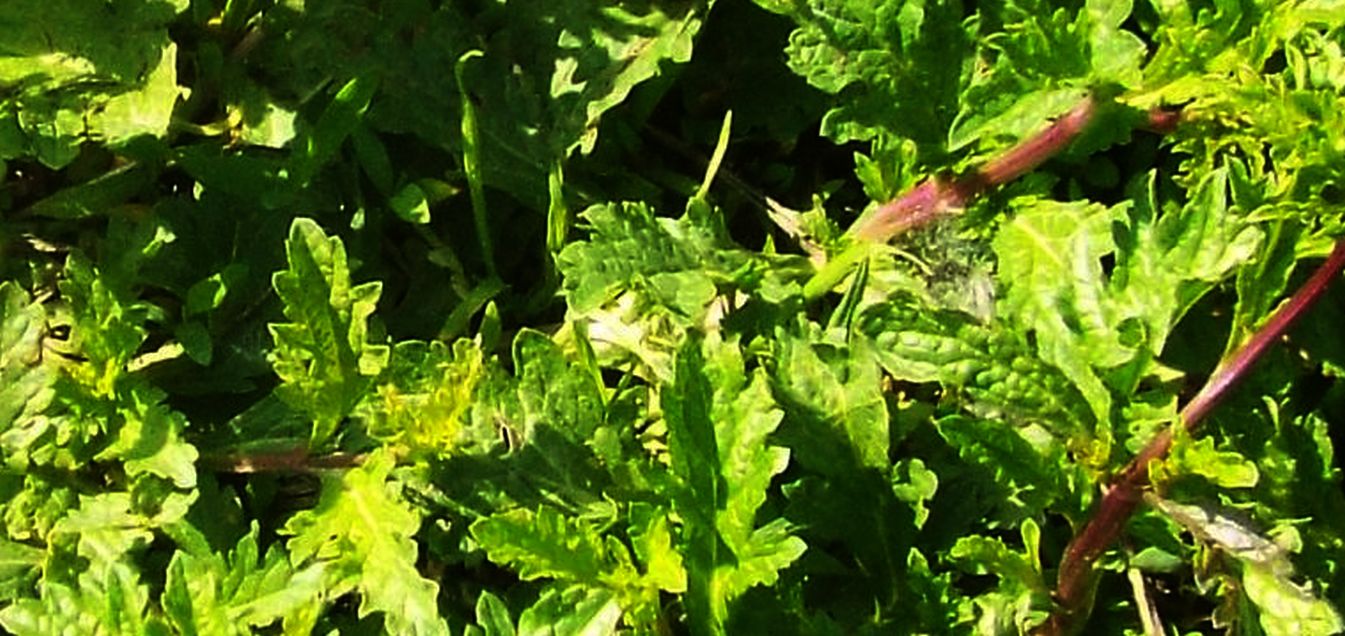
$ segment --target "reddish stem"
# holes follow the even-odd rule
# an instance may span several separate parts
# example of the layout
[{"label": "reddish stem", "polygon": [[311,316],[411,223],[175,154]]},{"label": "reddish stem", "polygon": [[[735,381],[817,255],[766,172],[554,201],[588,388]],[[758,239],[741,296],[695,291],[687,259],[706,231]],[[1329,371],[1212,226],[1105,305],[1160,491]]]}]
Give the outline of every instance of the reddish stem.
[{"label": "reddish stem", "polygon": [[318,455],[311,455],[306,447],[297,447],[292,449],[251,453],[245,453],[203,457],[201,462],[203,466],[218,472],[243,474],[277,472],[312,472],[320,470],[345,469],[360,465],[365,459],[365,454],[337,453]]},{"label": "reddish stem", "polygon": [[[1101,501],[1097,512],[1071,542],[1066,551],[1059,570],[1055,595],[1058,609],[1036,632],[1040,634],[1064,634],[1089,612],[1088,601],[1092,585],[1093,566],[1102,553],[1114,543],[1141,500],[1143,488],[1147,486],[1150,462],[1162,460],[1170,450],[1173,439],[1172,428],[1160,432],[1120,473]],[[1331,282],[1345,267],[1345,237],[1336,243],[1331,254],[1280,310],[1243,345],[1219,365],[1197,395],[1186,404],[1179,416],[1181,424],[1191,432],[1226,397],[1234,385],[1248,374],[1252,366],[1326,290]]]},{"label": "reddish stem", "polygon": [[[971,173],[957,178],[933,177],[914,187],[901,196],[881,206],[870,215],[857,222],[850,231],[857,239],[884,242],[910,229],[924,225],[965,206],[987,190],[1003,185],[1031,171],[1061,152],[1085,130],[1098,113],[1095,98],[1088,97],[1042,131],[1026,139]],[[1148,112],[1144,127],[1148,130],[1161,134],[1171,133],[1180,123],[1183,116],[1179,110],[1156,108]]]},{"label": "reddish stem", "polygon": [[962,208],[986,190],[1000,186],[1034,169],[1061,151],[1081,133],[1092,120],[1097,111],[1095,99],[1090,97],[1083,100],[1071,110],[1039,133],[1026,139],[972,173],[951,180],[937,177],[929,179],[881,207],[852,227],[851,232],[855,237],[865,240],[884,242],[906,230],[928,223],[951,211]]}]

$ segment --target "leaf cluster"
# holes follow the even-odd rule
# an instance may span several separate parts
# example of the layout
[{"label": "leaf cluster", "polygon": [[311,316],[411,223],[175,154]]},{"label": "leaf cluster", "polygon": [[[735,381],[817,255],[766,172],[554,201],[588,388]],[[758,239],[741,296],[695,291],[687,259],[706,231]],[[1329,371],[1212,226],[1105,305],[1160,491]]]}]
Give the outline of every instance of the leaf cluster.
[{"label": "leaf cluster", "polygon": [[[1345,413],[1339,291],[1285,339],[1201,429],[1180,427],[1179,408],[1218,363],[1255,337],[1283,298],[1345,232],[1345,6],[1330,0],[11,1],[0,7],[0,628],[14,634],[701,634],[1027,633],[1066,615],[1085,633],[1331,634],[1344,629],[1345,494],[1337,456]],[[1172,429],[1171,452],[1142,468],[1149,484],[1135,516],[1114,522],[1122,539],[1091,571],[1084,606],[1064,606],[1054,590],[1070,542],[1096,515],[1105,487],[1159,432]],[[901,195],[958,194],[934,224],[888,243],[870,242],[845,226],[888,213]],[[1064,148],[997,182],[1037,147]],[[1071,139],[1050,141],[1060,119],[1083,122]]]}]

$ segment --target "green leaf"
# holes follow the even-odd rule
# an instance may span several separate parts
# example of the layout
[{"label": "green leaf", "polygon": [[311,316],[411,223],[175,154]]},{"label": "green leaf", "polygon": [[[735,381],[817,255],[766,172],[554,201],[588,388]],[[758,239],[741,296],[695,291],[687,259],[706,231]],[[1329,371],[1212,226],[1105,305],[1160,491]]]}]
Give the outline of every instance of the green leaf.
[{"label": "green leaf", "polygon": [[388,346],[369,344],[368,318],[373,312],[381,292],[381,283],[373,282],[352,286],[344,246],[339,238],[327,236],[313,220],[300,218],[293,222],[286,245],[289,268],[274,274],[273,284],[284,305],[288,323],[274,323],[269,326],[276,347],[270,358],[283,383],[276,389],[279,396],[313,416],[312,446],[321,446],[329,440],[342,420],[364,396],[386,364],[389,352]]},{"label": "green leaf", "polygon": [[[640,203],[594,205],[579,215],[592,228],[589,240],[568,244],[557,258],[557,266],[564,277],[564,287],[570,307],[581,314],[591,312],[610,300],[621,290],[636,288],[654,288],[662,291],[659,297],[668,300],[671,308],[686,312],[700,312],[713,294],[713,274],[731,272],[747,259],[726,249],[714,234],[687,217],[677,220],[658,218],[648,206]],[[668,274],[678,274],[678,278],[668,278]]]},{"label": "green leaf", "polygon": [[45,329],[46,314],[41,305],[30,301],[28,295],[13,282],[0,282],[0,431],[8,430],[14,424],[25,421],[43,410],[50,398],[46,391],[53,379],[51,371],[42,362],[42,340]]},{"label": "green leaf", "polygon": [[500,598],[487,590],[483,590],[477,601],[475,613],[477,625],[481,627],[483,636],[515,636],[516,631],[508,609]]},{"label": "green leaf", "polygon": [[936,423],[939,433],[957,452],[963,461],[987,471],[994,482],[1003,488],[1004,494],[996,496],[1003,508],[1014,511],[1014,516],[1036,514],[1065,494],[1069,471],[1055,469],[1067,466],[1067,457],[1062,446],[1043,439],[1039,429],[1028,428],[1020,430],[997,421],[955,415],[939,419]]},{"label": "green leaf", "polygon": [[386,372],[355,412],[364,421],[370,436],[383,442],[404,449],[409,456],[417,458],[442,456],[456,450],[468,437],[467,414],[472,405],[473,396],[486,371],[481,350],[474,342],[461,338],[450,347],[442,342],[403,341],[393,347]]},{"label": "green leaf", "polygon": [[628,613],[627,622],[634,625],[654,625],[660,616],[659,591],[679,593],[686,590],[686,575],[679,556],[673,551],[666,516],[650,512],[644,526],[633,532],[636,552],[649,570],[645,573],[639,572],[632,560],[630,550],[615,537],[601,535],[590,522],[566,516],[550,507],[542,506],[535,512],[519,509],[478,520],[470,526],[472,534],[485,550],[491,560],[514,569],[522,579],[552,578],[561,582],[611,589],[623,610]]},{"label": "green leaf", "polygon": [[357,128],[380,83],[369,77],[355,77],[344,84],[324,110],[312,131],[296,146],[292,160],[295,178],[301,183],[307,183],[338,151],[348,136]]},{"label": "green leaf", "polygon": [[91,120],[91,124],[110,146],[115,147],[143,134],[161,138],[167,134],[176,102],[182,91],[177,84],[177,47],[170,43],[163,51],[160,60],[144,79],[144,86],[140,89],[113,96]]},{"label": "green leaf", "polygon": [[872,338],[877,359],[887,373],[896,378],[912,382],[936,382],[966,399],[966,409],[985,419],[1005,419],[1014,424],[1040,424],[1052,434],[1079,447],[1091,443],[1093,421],[1081,394],[1059,370],[1034,356],[1022,336],[1000,321],[984,327],[961,313],[935,309],[906,295],[894,295],[887,302],[870,307],[861,316],[859,330]]},{"label": "green leaf", "polygon": [[1063,203],[1044,200],[1020,202],[1016,217],[995,237],[994,248],[999,258],[999,275],[1008,287],[997,308],[1009,316],[1018,317],[1036,334],[1041,358],[1061,369],[1085,396],[1101,426],[1109,426],[1112,397],[1095,368],[1112,368],[1128,362],[1134,354],[1122,344],[1120,331],[1099,290],[1106,288],[1100,258],[1114,251],[1110,228],[1115,212],[1099,205],[1082,202]]},{"label": "green leaf", "polygon": [[1207,479],[1212,483],[1222,488],[1250,488],[1256,486],[1259,476],[1255,463],[1236,452],[1216,449],[1214,440],[1210,438],[1195,440],[1178,433],[1169,460],[1173,470],[1177,475],[1188,474],[1198,475]]},{"label": "green leaf", "polygon": [[199,456],[196,448],[179,437],[186,424],[185,417],[157,402],[159,397],[144,391],[130,390],[127,404],[117,410],[124,420],[113,443],[94,457],[99,460],[122,459],[128,476],[150,474],[169,480],[178,488],[190,489],[196,486],[195,462]]},{"label": "green leaf", "polygon": [[889,414],[881,386],[881,370],[866,339],[856,338],[845,348],[819,343],[815,344],[782,333],[777,336],[779,346],[775,375],[782,401],[789,405],[781,433],[797,451],[797,459],[813,470],[828,474],[846,467],[861,467],[886,472],[889,466]]},{"label": "green leaf", "polygon": [[518,636],[580,636],[616,634],[618,622],[621,616],[621,609],[611,591],[580,586],[558,587],[553,586],[547,589],[535,604],[523,611],[519,619],[517,632]]},{"label": "green leaf", "polygon": [[1150,495],[1147,500],[1200,539],[1216,546],[1241,562],[1243,588],[1248,598],[1257,606],[1261,626],[1267,634],[1326,634],[1339,633],[1345,624],[1331,603],[1292,581],[1293,570],[1284,547],[1261,536],[1244,521],[1214,506],[1205,504],[1182,504]]},{"label": "green leaf", "polygon": [[96,394],[106,396],[111,394],[115,383],[125,372],[126,366],[144,338],[145,307],[128,299],[122,282],[114,276],[106,276],[79,254],[72,254],[66,262],[66,280],[60,282],[59,287],[70,306],[73,320],[72,335],[74,347],[87,358],[87,363],[79,374],[79,379],[92,388]]},{"label": "green leaf", "polygon": [[[1041,358],[1061,369],[1087,398],[1099,423],[1109,422],[1114,391],[1126,396],[1135,391],[1142,376],[1160,371],[1152,360],[1161,352],[1174,325],[1195,302],[1254,254],[1260,242],[1260,231],[1236,216],[1228,206],[1226,172],[1217,169],[1198,184],[1186,205],[1159,213],[1152,176],[1135,189],[1132,202],[1108,209],[1094,204],[1030,200],[1018,202],[1018,215],[997,235],[994,244],[1006,289],[998,309],[1035,333]],[[1105,276],[1100,260],[1109,254],[1115,256],[1116,268]]]},{"label": "green leaf", "polygon": [[748,377],[736,344],[692,338],[677,351],[675,380],[662,389],[672,471],[681,484],[672,501],[685,526],[684,553],[688,575],[687,608],[694,633],[723,633],[731,602],[752,586],[775,583],[779,572],[804,553],[805,544],[790,533],[780,518],[758,527],[756,515],[766,498],[766,490],[773,476],[784,470],[789,458],[789,450],[767,444],[766,438],[779,424],[781,416],[770,396],[764,373],[759,370]]},{"label": "green leaf", "polygon": [[644,578],[648,585],[667,592],[682,593],[687,590],[686,572],[681,554],[674,550],[672,528],[666,511],[652,506],[636,503],[631,506],[632,521],[630,531],[633,548],[639,561],[645,568]]},{"label": "green leaf", "polygon": [[1124,316],[1138,318],[1146,327],[1147,345],[1154,354],[1161,352],[1173,325],[1206,293],[1256,254],[1262,242],[1262,232],[1230,207],[1228,199],[1228,170],[1220,169],[1209,173],[1191,191],[1189,201],[1179,209],[1170,209],[1160,213],[1155,198],[1154,174],[1133,192],[1134,203],[1123,231],[1118,232],[1117,269],[1110,278]]},{"label": "green leaf", "polygon": [[790,67],[816,88],[845,97],[823,117],[822,132],[838,142],[873,139],[885,130],[919,143],[921,156],[943,155],[943,139],[953,118],[962,84],[963,66],[973,58],[972,34],[960,23],[962,10],[958,3],[941,1],[908,3],[891,0],[878,2],[810,0],[806,2],[769,2],[758,0],[758,4],[791,17],[798,26],[791,36],[786,50]]},{"label": "green leaf", "polygon": [[110,563],[105,567],[93,568],[80,573],[76,581],[68,583],[46,578],[39,586],[39,597],[22,599],[0,610],[0,625],[16,636],[43,636],[58,634],[168,634],[166,627],[156,619],[147,616],[149,598],[148,587],[139,581],[136,571],[126,564]]},{"label": "green leaf", "polygon": [[77,535],[77,553],[95,563],[111,563],[122,560],[129,553],[149,543],[154,538],[149,529],[149,520],[131,510],[132,502],[130,494],[113,492],[90,496],[80,496],[78,509],[72,511],[55,525],[53,532]]},{"label": "green leaf", "polygon": [[389,205],[400,218],[408,222],[420,225],[424,225],[430,222],[430,209],[425,194],[417,184],[411,183],[406,185],[389,199]]},{"label": "green leaf", "polygon": [[416,568],[417,545],[412,538],[420,524],[417,514],[391,488],[387,478],[394,465],[393,455],[385,451],[376,451],[367,457],[363,465],[342,475],[325,477],[316,508],[298,513],[285,524],[283,532],[291,537],[286,544],[294,564],[320,563],[330,574],[326,584],[333,595],[340,595],[353,588],[360,594],[359,616],[381,611],[387,630],[401,634],[447,634],[447,627],[437,608],[438,585],[422,577]]},{"label": "green leaf", "polygon": [[1242,579],[1247,596],[1255,603],[1259,611],[1261,628],[1270,636],[1318,635],[1339,634],[1345,627],[1345,623],[1333,605],[1325,599],[1320,598],[1283,576],[1276,573],[1273,568],[1258,564],[1249,564],[1244,568]]},{"label": "green leaf", "polygon": [[354,128],[351,132],[352,147],[362,169],[365,174],[380,192],[386,195],[392,194],[395,179],[394,172],[387,149],[377,135],[372,132],[365,123]]},{"label": "green leaf", "polygon": [[[0,87],[5,97],[0,98],[0,112],[16,113],[26,153],[53,168],[63,168],[78,156],[80,143],[93,140],[118,145],[141,134],[164,136],[179,90],[176,84],[176,46],[168,41],[167,27],[186,2],[133,3],[115,8],[67,0],[54,3],[34,0],[17,0],[0,6],[0,24],[5,25],[4,57],[0,57]],[[14,157],[11,144],[3,144],[0,159]]]},{"label": "green leaf", "polygon": [[[569,157],[576,150],[587,155],[594,149],[603,115],[627,99],[634,88],[664,73],[670,63],[683,63],[691,58],[692,42],[712,1],[675,4],[621,5],[556,5],[545,3],[506,6],[504,40],[528,43],[534,54],[522,60],[503,49],[487,46],[481,59],[468,65],[461,79],[465,90],[478,105],[483,178],[487,184],[509,191],[538,211],[547,209],[547,180],[550,166]],[[420,117],[440,117],[429,110]]]},{"label": "green leaf", "polygon": [[322,564],[316,564],[297,572],[291,567],[288,557],[275,544],[259,559],[257,540],[258,529],[255,520],[251,529],[226,556],[215,554],[196,555],[178,550],[168,565],[164,594],[161,601],[170,622],[181,634],[251,634],[254,627],[264,627],[280,619],[295,616],[307,606],[317,603],[323,590],[324,569]]},{"label": "green leaf", "polygon": [[999,539],[974,535],[959,538],[948,554],[960,568],[975,574],[993,574],[1000,580],[996,590],[982,595],[975,600],[978,613],[976,629],[979,633],[1025,633],[1041,623],[1052,605],[1049,589],[1043,581],[1038,552],[1039,548],[1040,528],[1029,518],[1020,526],[1025,552],[1017,552]]},{"label": "green leaf", "polygon": [[549,426],[566,437],[580,443],[588,442],[603,419],[604,403],[602,381],[585,372],[582,366],[567,359],[559,346],[549,337],[535,330],[525,329],[518,333],[513,342],[513,360],[519,376],[518,394],[528,422],[534,426]]},{"label": "green leaf", "polygon": [[39,577],[39,569],[46,559],[46,551],[20,543],[0,539],[0,599],[7,602],[30,593]]},{"label": "green leaf", "polygon": [[918,458],[913,458],[908,460],[901,460],[892,467],[891,478],[891,487],[895,496],[910,506],[915,514],[914,521],[917,528],[923,527],[930,514],[927,504],[936,494],[939,482],[937,474],[926,466],[924,461]]},{"label": "green leaf", "polygon": [[627,555],[612,554],[602,536],[593,528],[579,520],[571,519],[544,505],[536,511],[518,509],[479,520],[472,524],[471,531],[492,561],[513,567],[522,579],[552,578],[581,583],[619,583],[623,580],[637,577]]}]

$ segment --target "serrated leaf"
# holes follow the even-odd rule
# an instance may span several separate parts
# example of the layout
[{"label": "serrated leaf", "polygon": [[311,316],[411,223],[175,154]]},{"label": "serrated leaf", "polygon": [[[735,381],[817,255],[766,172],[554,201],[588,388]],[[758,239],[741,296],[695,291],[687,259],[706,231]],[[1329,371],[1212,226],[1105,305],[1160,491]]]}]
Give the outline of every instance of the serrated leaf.
[{"label": "serrated leaf", "polygon": [[992,479],[1004,489],[1002,506],[1015,512],[1015,516],[1036,514],[1064,494],[1066,481],[1062,471],[1054,469],[1067,461],[1062,446],[1033,436],[1032,429],[1020,430],[996,421],[955,415],[939,419],[936,423],[939,433],[965,462],[988,471]]},{"label": "serrated leaf", "polygon": [[[568,360],[558,345],[549,337],[535,330],[523,329],[516,335],[513,345],[513,357],[519,378],[518,395],[530,428],[537,426],[546,426],[579,444],[588,443],[604,418],[603,385],[579,365]],[[530,429],[525,434],[530,437],[534,434]]]},{"label": "serrated leaf", "polygon": [[824,116],[821,132],[839,142],[872,139],[885,129],[919,143],[922,156],[943,154],[942,141],[955,112],[964,64],[974,56],[970,33],[960,23],[961,8],[954,2],[836,2],[815,0],[791,3],[757,2],[766,8],[786,14],[797,23],[786,50],[791,68],[814,86],[829,93],[842,93],[847,97]]},{"label": "serrated leaf", "polygon": [[672,469],[681,486],[673,496],[674,508],[686,526],[684,554],[688,574],[687,607],[695,633],[722,633],[731,602],[752,586],[774,583],[780,571],[802,555],[806,544],[789,532],[782,518],[757,527],[756,517],[772,477],[785,469],[789,450],[767,444],[766,437],[779,425],[781,414],[771,399],[763,371],[747,375],[736,344],[690,339],[677,351],[675,380],[662,389]]},{"label": "serrated leaf", "polygon": [[115,440],[94,458],[99,460],[118,459],[123,460],[128,476],[151,474],[171,481],[177,488],[190,489],[196,486],[195,462],[199,455],[195,447],[181,439],[180,435],[186,426],[186,418],[158,402],[160,397],[148,391],[132,389],[126,392],[125,403],[117,409],[123,420]]},{"label": "serrated leaf", "polygon": [[1049,588],[1043,583],[1038,553],[1039,527],[1029,518],[1021,527],[1025,552],[1014,550],[999,539],[974,535],[960,538],[949,552],[950,556],[959,567],[976,574],[993,574],[1000,580],[996,590],[976,597],[975,602],[980,614],[976,620],[978,633],[1025,633],[1041,623],[1051,605]]},{"label": "serrated leaf", "polygon": [[[660,297],[669,301],[669,306],[685,312],[702,309],[708,299],[704,294],[706,287],[713,288],[712,272],[732,272],[747,260],[744,256],[722,248],[726,246],[710,231],[688,217],[677,220],[658,218],[649,207],[641,203],[596,204],[579,215],[592,227],[589,240],[568,244],[557,258],[557,266],[564,277],[564,287],[571,309],[581,314],[592,311],[613,298],[619,290],[637,288],[645,284],[662,291]],[[679,275],[678,279],[667,279],[672,274]]]},{"label": "serrated leaf", "polygon": [[1173,470],[1177,475],[1191,474],[1203,477],[1221,488],[1251,488],[1257,485],[1259,474],[1255,463],[1236,452],[1216,449],[1214,440],[1210,438],[1193,440],[1179,433],[1169,459]]},{"label": "serrated leaf", "polygon": [[[1087,398],[1099,423],[1109,423],[1113,391],[1127,396],[1137,388],[1141,376],[1159,371],[1153,362],[1177,321],[1195,302],[1255,252],[1261,232],[1235,216],[1227,206],[1226,172],[1218,169],[1202,180],[1185,206],[1158,214],[1152,176],[1135,191],[1132,202],[1111,208],[1081,202],[1019,201],[1017,215],[996,237],[994,244],[1006,289],[998,309],[1035,333],[1041,358],[1061,369]],[[1117,265],[1109,275],[1104,274],[1100,259],[1113,254]]]},{"label": "serrated leaf", "polygon": [[1116,212],[1095,204],[1038,200],[1019,203],[1018,215],[995,237],[994,248],[999,258],[999,274],[1008,287],[997,307],[1006,315],[1022,318],[1024,325],[1036,331],[1041,358],[1059,368],[1071,379],[1088,401],[1098,422],[1109,425],[1112,398],[1094,367],[1111,368],[1127,362],[1133,355],[1121,342],[1116,320],[1099,292],[1105,285],[1100,257],[1113,251],[1111,222]]},{"label": "serrated leaf", "polygon": [[533,48],[537,57],[524,60],[488,46],[481,60],[468,66],[462,83],[478,106],[483,176],[486,183],[509,190],[536,209],[546,210],[548,167],[566,159],[576,150],[587,155],[594,149],[603,115],[624,101],[635,87],[652,80],[672,64],[686,62],[691,56],[693,40],[712,1],[679,4],[621,5],[556,5],[545,3],[510,6],[506,20],[508,37],[541,45]]},{"label": "serrated leaf", "polygon": [[149,596],[148,587],[140,581],[135,570],[123,563],[110,563],[105,567],[93,568],[80,573],[76,582],[69,583],[48,579],[39,585],[39,597],[22,599],[0,610],[0,625],[16,636],[48,636],[52,634],[128,634],[167,635],[167,629],[156,619],[147,616]]},{"label": "serrated leaf", "polygon": [[631,528],[637,552],[647,569],[644,574],[638,571],[626,546],[610,535],[604,536],[586,520],[567,516],[547,506],[542,506],[535,511],[518,509],[484,518],[473,523],[470,530],[492,561],[513,568],[523,580],[550,578],[561,582],[612,590],[626,617],[626,623],[634,625],[652,625],[659,619],[659,591],[680,592],[686,589],[686,575],[679,556],[673,551],[666,517],[658,515],[644,521],[643,527]]},{"label": "serrated leaf", "polygon": [[608,552],[607,546],[598,532],[580,520],[568,518],[552,508],[543,506],[536,511],[518,509],[479,520],[472,524],[471,531],[492,561],[513,567],[524,580],[552,578],[581,583],[618,583],[623,579],[636,578],[627,556],[624,560]]},{"label": "serrated leaf", "polygon": [[125,372],[126,366],[146,335],[143,326],[146,316],[145,307],[126,298],[124,286],[129,282],[113,275],[105,275],[80,254],[71,254],[66,263],[66,279],[59,283],[60,290],[70,306],[73,320],[72,331],[73,346],[88,359],[87,364],[78,375],[99,396],[109,396],[117,380]]},{"label": "serrated leaf", "polygon": [[914,382],[936,382],[968,399],[967,410],[985,419],[1008,419],[1013,425],[1040,424],[1052,434],[1080,448],[1093,442],[1094,423],[1081,393],[1055,368],[1033,355],[1026,342],[1006,324],[997,321],[988,326],[979,325],[964,314],[933,308],[904,295],[893,295],[887,302],[869,307],[860,317],[859,330],[872,339],[877,359],[887,373],[898,379]]},{"label": "serrated leaf", "polygon": [[339,476],[329,476],[324,479],[319,501],[315,509],[299,512],[285,524],[283,532],[291,537],[286,543],[294,564],[323,563],[337,578],[326,583],[339,594],[353,587],[361,596],[359,616],[381,611],[388,630],[402,634],[447,634],[447,627],[437,608],[438,585],[422,577],[416,568],[417,546],[413,537],[420,525],[417,514],[389,488],[388,477],[395,463],[391,453],[375,450],[362,465]]},{"label": "serrated leaf", "polygon": [[300,217],[293,222],[286,245],[289,268],[273,274],[273,284],[284,305],[285,316],[292,322],[268,325],[276,347],[271,355],[272,363],[283,384],[275,390],[281,397],[311,414],[314,420],[311,442],[316,447],[326,443],[342,420],[365,395],[387,362],[389,347],[369,343],[368,320],[381,293],[381,283],[373,282],[352,286],[344,246],[339,238],[327,236],[315,222]]},{"label": "serrated leaf", "polygon": [[581,586],[553,587],[547,589],[536,603],[522,612],[519,619],[517,632],[518,636],[605,636],[617,633],[617,626],[621,616],[621,608],[611,590]]},{"label": "serrated leaf", "polygon": [[633,548],[638,559],[645,569],[644,577],[648,584],[664,591],[681,594],[686,591],[686,572],[681,554],[674,550],[672,530],[666,511],[642,504],[633,504],[631,512],[632,521],[630,531]]},{"label": "serrated leaf", "polygon": [[1048,118],[1063,116],[1089,95],[1084,88],[1055,88],[1027,93],[1002,112],[971,115],[961,118],[950,129],[948,143],[950,150],[957,150],[984,139],[1021,139],[1039,131]]},{"label": "serrated leaf", "polygon": [[54,526],[53,532],[77,535],[77,549],[80,555],[95,563],[110,563],[121,560],[126,554],[149,543],[153,536],[149,529],[149,520],[131,510],[132,501],[130,494],[113,492],[90,496],[80,496],[78,509],[71,512]]},{"label": "serrated leaf", "polygon": [[356,415],[363,419],[370,435],[386,443],[399,445],[413,458],[441,456],[453,451],[468,435],[466,416],[472,405],[472,397],[485,372],[482,350],[473,342],[461,338],[450,347],[442,342],[403,341],[393,347],[386,372],[380,379],[377,386],[356,409]]},{"label": "serrated leaf", "polygon": [[1146,327],[1146,344],[1155,354],[1161,351],[1174,324],[1210,289],[1255,255],[1263,241],[1261,230],[1240,217],[1228,200],[1228,169],[1217,169],[1205,176],[1192,190],[1189,201],[1179,209],[1160,211],[1155,194],[1155,174],[1134,189],[1128,218],[1122,219],[1126,229],[1117,232],[1117,266],[1110,281],[1121,315],[1140,319]]},{"label": "serrated leaf", "polygon": [[170,622],[181,634],[250,634],[253,627],[264,627],[280,619],[295,615],[307,605],[318,603],[323,587],[324,569],[322,564],[316,564],[297,572],[291,567],[288,557],[274,544],[260,560],[257,545],[258,526],[254,523],[248,534],[244,535],[226,557],[218,554],[195,555],[181,550],[175,553],[168,566],[164,593],[161,601]]}]

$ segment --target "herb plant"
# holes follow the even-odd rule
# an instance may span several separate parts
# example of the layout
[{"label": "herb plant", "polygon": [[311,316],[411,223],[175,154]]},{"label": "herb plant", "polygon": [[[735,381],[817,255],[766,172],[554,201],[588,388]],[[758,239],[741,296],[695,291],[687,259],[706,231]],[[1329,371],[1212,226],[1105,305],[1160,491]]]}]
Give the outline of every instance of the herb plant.
[{"label": "herb plant", "polygon": [[1345,262],[1345,4],[1337,0],[992,0],[460,0],[9,0],[0,4],[0,625],[10,634],[892,634],[896,633],[1331,634],[1345,631],[1345,501],[1336,454],[1345,417],[1345,291],[1332,287]]}]

